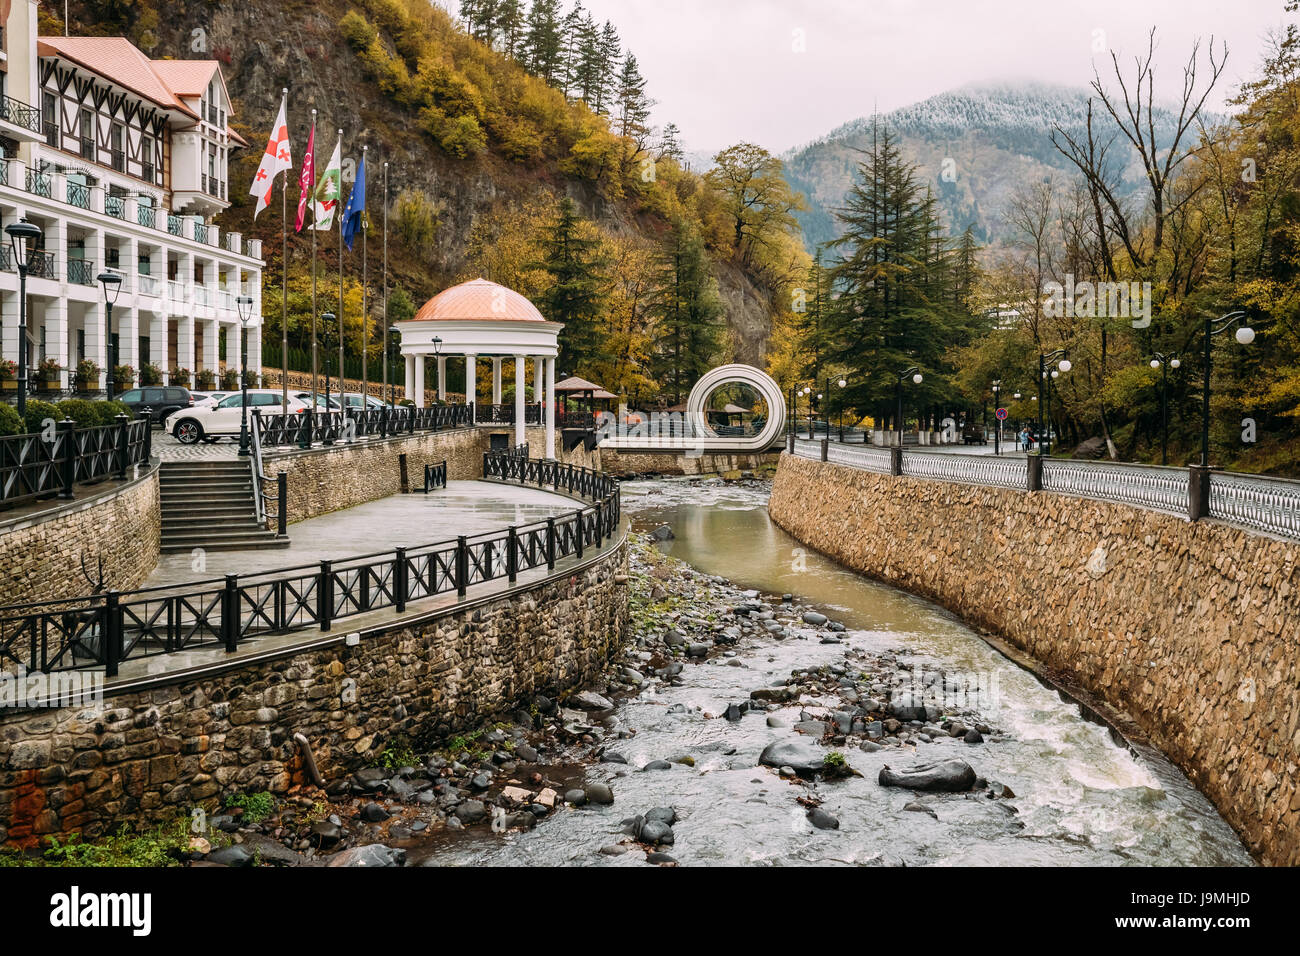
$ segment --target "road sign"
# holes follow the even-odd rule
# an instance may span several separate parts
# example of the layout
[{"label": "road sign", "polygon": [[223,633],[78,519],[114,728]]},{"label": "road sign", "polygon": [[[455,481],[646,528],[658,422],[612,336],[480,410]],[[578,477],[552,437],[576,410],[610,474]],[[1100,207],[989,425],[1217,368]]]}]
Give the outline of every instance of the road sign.
[{"label": "road sign", "polygon": [[1008,416],[1008,410],[1005,408],[998,408],[995,413],[997,420],[1005,420]]}]

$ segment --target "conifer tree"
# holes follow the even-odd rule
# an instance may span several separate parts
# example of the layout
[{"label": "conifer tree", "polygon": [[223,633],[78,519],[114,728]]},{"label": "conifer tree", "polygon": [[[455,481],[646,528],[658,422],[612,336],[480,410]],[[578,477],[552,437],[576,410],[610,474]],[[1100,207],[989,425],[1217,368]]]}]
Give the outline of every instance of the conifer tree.
[{"label": "conifer tree", "polygon": [[607,358],[604,337],[601,330],[602,300],[606,283],[605,264],[600,252],[600,241],[583,235],[582,221],[572,200],[565,196],[560,204],[555,222],[544,233],[540,243],[542,258],[534,265],[549,275],[551,283],[541,296],[541,308],[548,320],[565,323],[559,341],[559,363],[573,374]]},{"label": "conifer tree", "polygon": [[722,347],[724,311],[703,242],[698,232],[689,222],[678,219],[664,243],[656,276],[651,311],[655,319],[654,334],[655,342],[650,362],[652,373],[675,404],[680,403],[695,381],[712,367]]},{"label": "conifer tree", "polygon": [[527,65],[528,70],[551,85],[559,87],[563,85],[563,36],[561,31],[560,0],[534,0],[527,19],[526,37]]}]

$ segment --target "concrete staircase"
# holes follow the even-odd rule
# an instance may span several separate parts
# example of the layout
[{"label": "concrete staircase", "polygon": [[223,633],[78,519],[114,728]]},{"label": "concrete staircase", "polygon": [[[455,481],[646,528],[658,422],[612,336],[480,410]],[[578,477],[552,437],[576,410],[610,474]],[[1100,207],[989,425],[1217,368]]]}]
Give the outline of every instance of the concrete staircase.
[{"label": "concrete staircase", "polygon": [[281,538],[257,523],[250,464],[247,459],[162,462],[160,476],[161,512],[161,552],[166,553],[188,552],[197,547],[213,551],[289,547],[288,537]]}]

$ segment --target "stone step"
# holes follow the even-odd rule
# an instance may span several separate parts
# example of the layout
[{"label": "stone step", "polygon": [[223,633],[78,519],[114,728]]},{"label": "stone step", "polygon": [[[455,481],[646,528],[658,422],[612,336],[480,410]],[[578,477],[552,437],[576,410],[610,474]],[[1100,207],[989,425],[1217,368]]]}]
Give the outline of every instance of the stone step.
[{"label": "stone step", "polygon": [[208,551],[284,548],[289,547],[290,543],[288,537],[280,538],[268,531],[266,532],[252,532],[222,536],[206,536],[167,538],[162,541],[160,548],[161,553],[175,553],[188,552],[198,547]]}]

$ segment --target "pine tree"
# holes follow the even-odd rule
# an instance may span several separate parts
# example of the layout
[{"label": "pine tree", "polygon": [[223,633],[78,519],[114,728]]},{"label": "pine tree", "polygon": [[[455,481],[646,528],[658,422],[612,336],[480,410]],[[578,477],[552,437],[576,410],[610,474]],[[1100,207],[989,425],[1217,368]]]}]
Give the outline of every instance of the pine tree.
[{"label": "pine tree", "polygon": [[819,250],[808,270],[802,293],[801,312],[797,312],[797,325],[804,348],[808,353],[808,358],[803,367],[803,374],[814,381],[820,378],[828,342],[829,279]]},{"label": "pine tree", "polygon": [[560,0],[534,0],[528,15],[525,42],[528,70],[551,85],[559,87],[563,82],[564,52],[560,13]]},{"label": "pine tree", "polygon": [[498,0],[498,6],[496,22],[497,35],[501,52],[512,59],[519,59],[523,50],[524,29],[526,20],[525,8],[523,0]]},{"label": "pine tree", "polygon": [[617,83],[617,95],[618,113],[615,127],[618,135],[632,141],[634,145],[633,156],[644,150],[649,131],[649,116],[653,102],[645,93],[646,81],[640,73],[635,56],[629,52],[624,59]]},{"label": "pine tree", "polygon": [[679,142],[680,131],[676,124],[670,122],[663,129],[658,151],[658,158],[672,158],[680,164],[684,158],[684,153]]},{"label": "pine tree", "polygon": [[655,341],[650,361],[652,375],[673,398],[674,404],[680,403],[695,381],[711,368],[721,348],[724,312],[702,238],[688,221],[678,220],[662,246],[650,311],[655,318],[654,335]]},{"label": "pine tree", "polygon": [[606,283],[604,259],[601,255],[599,239],[584,237],[575,204],[566,196],[560,204],[556,221],[545,232],[540,242],[542,258],[535,266],[550,275],[551,284],[542,296],[541,307],[548,320],[564,323],[559,342],[559,364],[574,374],[607,357],[600,322],[603,294]]},{"label": "pine tree", "polygon": [[620,39],[612,22],[607,20],[604,24],[599,41],[598,75],[592,94],[591,106],[596,112],[607,115],[610,109],[610,104],[614,94],[617,77],[615,72],[622,57]]},{"label": "pine tree", "polygon": [[563,56],[563,80],[561,88],[567,97],[574,97],[581,85],[581,69],[584,16],[584,10],[579,0],[564,19],[561,31]]}]

